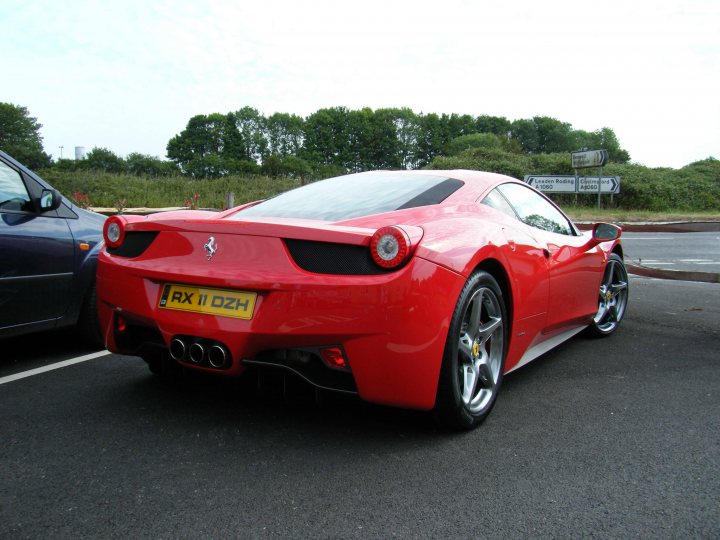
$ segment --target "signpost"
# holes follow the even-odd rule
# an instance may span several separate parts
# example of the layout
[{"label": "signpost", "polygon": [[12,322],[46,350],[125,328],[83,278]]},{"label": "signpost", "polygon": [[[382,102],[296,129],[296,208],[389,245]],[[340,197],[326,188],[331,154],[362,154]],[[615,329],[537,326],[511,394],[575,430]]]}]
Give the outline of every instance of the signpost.
[{"label": "signpost", "polygon": [[608,193],[612,195],[620,192],[620,176],[603,176],[601,182],[600,186],[598,186],[598,177],[579,177],[578,193],[593,193],[595,192]]},{"label": "signpost", "polygon": [[[571,160],[575,175],[525,175],[524,181],[542,192],[561,193],[598,193],[598,210],[601,205],[601,193],[610,193],[612,202],[613,195],[620,192],[620,176],[603,176],[603,167],[610,157],[607,150],[587,150],[571,153]],[[599,167],[599,175],[594,177],[579,177],[578,169]]]},{"label": "signpost", "polygon": [[[603,177],[603,172],[602,170],[609,157],[607,150],[587,150],[579,152],[575,152],[571,153],[571,158],[572,166],[576,171],[576,178],[577,176],[577,169],[584,168],[599,167],[599,177]],[[601,206],[601,188],[602,182],[598,182],[596,183],[598,198],[598,210]]]},{"label": "signpost", "polygon": [[575,176],[556,176],[534,175],[527,175],[523,178],[526,183],[542,192],[561,193],[576,193],[576,185]]},{"label": "signpost", "polygon": [[[596,193],[598,189],[598,177],[578,177],[571,175],[525,175],[524,181],[540,191],[552,193]],[[603,176],[600,188],[602,193],[616,194],[620,192],[620,185],[621,177],[617,176]]]},{"label": "signpost", "polygon": [[596,167],[603,167],[607,162],[609,156],[607,150],[592,150],[588,151],[576,152],[571,153],[572,166],[574,169]]}]

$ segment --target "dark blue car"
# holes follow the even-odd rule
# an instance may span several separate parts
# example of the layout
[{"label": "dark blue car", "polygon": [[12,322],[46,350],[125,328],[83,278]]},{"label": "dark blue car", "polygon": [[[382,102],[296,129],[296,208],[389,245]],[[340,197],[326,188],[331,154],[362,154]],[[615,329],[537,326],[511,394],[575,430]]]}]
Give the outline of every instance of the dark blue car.
[{"label": "dark blue car", "polygon": [[0,338],[13,336],[37,331],[77,325],[85,339],[94,344],[101,344],[95,301],[95,277],[98,251],[101,247],[104,216],[78,208],[35,174],[0,150]]}]

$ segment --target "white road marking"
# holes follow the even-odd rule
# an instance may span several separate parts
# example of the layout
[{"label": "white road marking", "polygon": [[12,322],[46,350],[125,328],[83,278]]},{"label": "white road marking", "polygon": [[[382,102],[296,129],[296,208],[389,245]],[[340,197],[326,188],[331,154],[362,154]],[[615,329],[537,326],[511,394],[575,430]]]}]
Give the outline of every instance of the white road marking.
[{"label": "white road marking", "polygon": [[105,350],[97,352],[48,365],[12,375],[0,378],[0,385],[4,384],[50,371],[91,360],[107,355],[111,354],[109,351]]},{"label": "white road marking", "polygon": [[641,240],[645,241],[646,240],[660,240],[665,241],[674,240],[674,238],[670,237],[640,237],[628,236],[622,235],[622,240],[623,242],[628,241]]},{"label": "white road marking", "polygon": [[[679,263],[686,263],[698,265],[720,265],[720,261],[711,260],[707,259],[680,259],[672,261],[652,259],[641,259],[640,262],[644,265],[673,265]],[[631,263],[636,259],[630,259]]]}]

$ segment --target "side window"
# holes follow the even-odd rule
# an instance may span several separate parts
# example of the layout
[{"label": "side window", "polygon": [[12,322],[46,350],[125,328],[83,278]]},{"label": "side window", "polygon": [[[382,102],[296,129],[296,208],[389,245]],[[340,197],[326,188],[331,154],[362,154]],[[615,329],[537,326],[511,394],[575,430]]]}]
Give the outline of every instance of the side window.
[{"label": "side window", "polygon": [[480,203],[489,206],[506,214],[515,219],[519,219],[513,208],[508,203],[506,199],[499,193],[497,189],[493,189]]},{"label": "side window", "polygon": [[31,199],[19,173],[0,160],[0,211],[33,211],[34,209]]},{"label": "side window", "polygon": [[522,221],[528,225],[550,232],[567,235],[574,235],[573,228],[565,216],[550,203],[542,197],[528,188],[518,184],[503,184],[497,188],[507,199],[515,210]]}]

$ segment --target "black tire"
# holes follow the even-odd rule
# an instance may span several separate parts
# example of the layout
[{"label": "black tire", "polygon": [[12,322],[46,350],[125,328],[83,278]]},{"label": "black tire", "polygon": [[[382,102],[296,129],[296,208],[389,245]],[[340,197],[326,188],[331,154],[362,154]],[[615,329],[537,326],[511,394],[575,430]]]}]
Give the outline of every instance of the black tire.
[{"label": "black tire", "polygon": [[84,342],[93,347],[103,348],[105,346],[103,337],[101,332],[97,306],[96,285],[94,281],[89,288],[84,299],[77,325],[77,331]]},{"label": "black tire", "polygon": [[496,280],[488,272],[478,271],[471,275],[460,294],[451,320],[442,363],[434,414],[436,421],[446,427],[461,430],[468,430],[477,426],[487,417],[495,403],[502,381],[507,347],[509,326],[502,292]]},{"label": "black tire", "polygon": [[598,293],[598,310],[585,334],[590,337],[602,337],[609,336],[617,330],[625,314],[629,297],[628,278],[626,269],[622,258],[617,253],[612,253],[608,259]]}]

